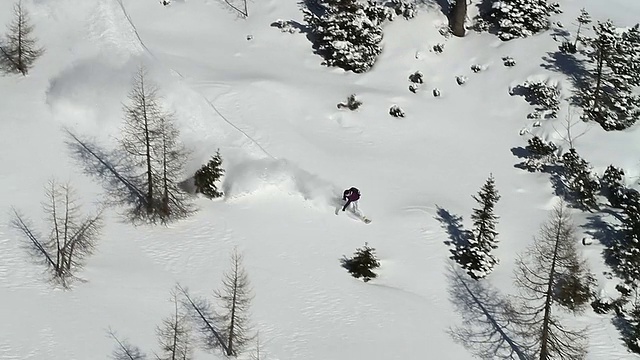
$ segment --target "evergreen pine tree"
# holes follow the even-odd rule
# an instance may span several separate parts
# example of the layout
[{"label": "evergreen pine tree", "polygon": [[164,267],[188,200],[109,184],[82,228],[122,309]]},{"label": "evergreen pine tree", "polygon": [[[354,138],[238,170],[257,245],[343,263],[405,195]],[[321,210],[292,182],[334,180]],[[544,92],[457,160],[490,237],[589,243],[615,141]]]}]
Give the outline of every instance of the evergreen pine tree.
[{"label": "evergreen pine tree", "polygon": [[629,324],[629,328],[624,336],[624,340],[630,350],[635,353],[640,353],[640,302],[637,296],[632,309],[628,316]]},{"label": "evergreen pine tree", "polygon": [[576,38],[573,47],[575,49],[577,49],[577,45],[578,43],[581,39],[580,34],[582,27],[587,25],[591,23],[592,21],[590,14],[583,7],[580,11],[580,15],[577,17],[578,27],[576,35]]},{"label": "evergreen pine tree", "polygon": [[564,174],[563,176],[565,184],[579,205],[586,209],[597,209],[597,205],[596,194],[599,189],[599,185],[592,175],[589,168],[589,164],[577,154],[576,150],[572,148],[562,156],[562,162],[564,166]]},{"label": "evergreen pine tree", "polygon": [[605,171],[601,179],[601,185],[605,195],[608,199],[611,205],[611,206],[619,208],[623,204],[625,197],[625,188],[622,182],[624,177],[624,171],[620,168],[618,168],[610,164]]},{"label": "evergreen pine tree", "polygon": [[32,35],[34,27],[31,25],[29,15],[21,1],[14,5],[14,18],[8,27],[8,31],[5,42],[0,45],[0,66],[4,71],[26,74],[36,60],[44,53],[44,49],[37,46],[36,43],[37,39]]},{"label": "evergreen pine tree", "polygon": [[218,190],[216,183],[222,176],[225,172],[222,166],[222,158],[218,150],[208,163],[202,166],[194,175],[194,180],[197,193],[201,193],[211,199],[223,196],[222,192]]},{"label": "evergreen pine tree", "polygon": [[636,286],[640,284],[640,197],[637,192],[629,192],[628,197],[622,206],[623,208],[623,218],[622,222],[623,232],[623,238],[614,245],[613,252],[617,261],[615,268],[617,273],[624,279],[626,284]]},{"label": "evergreen pine tree", "polygon": [[621,72],[631,86],[640,86],[640,24],[636,24],[622,34],[623,41],[620,47],[619,53],[621,54]]},{"label": "evergreen pine tree", "polygon": [[354,278],[362,278],[365,283],[372,279],[377,277],[377,274],[373,270],[379,267],[380,264],[375,254],[375,249],[370,247],[366,242],[363,248],[357,248],[352,258],[347,258],[345,255],[341,261],[342,265]]},{"label": "evergreen pine tree", "polygon": [[489,20],[493,22],[498,28],[498,36],[503,40],[509,40],[520,37],[527,37],[548,29],[550,23],[549,18],[552,13],[560,11],[556,4],[548,4],[546,0],[502,0],[500,1],[495,1],[491,11],[489,13]]},{"label": "evergreen pine tree", "polygon": [[629,31],[623,36],[610,20],[594,26],[595,37],[586,41],[588,47],[587,54],[591,67],[588,71],[589,78],[581,95],[584,109],[584,118],[598,122],[606,130],[621,130],[633,125],[640,115],[640,95],[634,94],[633,87],[638,85],[638,69],[634,67],[634,53],[630,50],[636,47],[636,30]]},{"label": "evergreen pine tree", "polygon": [[[320,16],[307,9],[304,10],[306,20],[310,26],[310,32],[315,39],[314,46],[319,54],[325,59],[325,64],[329,66],[337,66],[349,71],[360,73],[368,71],[374,64],[381,51],[382,29],[378,19],[371,19],[367,14],[367,6],[355,0],[318,0],[323,12]],[[369,14],[378,13],[374,11]]]},{"label": "evergreen pine tree", "polygon": [[464,244],[457,249],[454,258],[467,272],[474,279],[480,279],[486,277],[494,268],[498,261],[490,251],[498,247],[496,237],[498,234],[495,227],[498,218],[494,213],[494,207],[500,197],[495,186],[495,180],[491,174],[477,196],[473,196],[474,200],[479,204],[479,208],[474,208],[471,217],[473,221],[473,238],[468,239],[468,244]]}]

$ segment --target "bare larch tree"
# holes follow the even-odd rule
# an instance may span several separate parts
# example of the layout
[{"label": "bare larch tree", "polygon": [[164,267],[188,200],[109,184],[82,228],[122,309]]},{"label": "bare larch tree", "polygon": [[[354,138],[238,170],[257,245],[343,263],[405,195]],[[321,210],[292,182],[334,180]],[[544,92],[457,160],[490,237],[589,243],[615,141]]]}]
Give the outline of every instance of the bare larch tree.
[{"label": "bare larch tree", "polygon": [[162,325],[158,327],[156,331],[161,348],[161,354],[156,356],[157,360],[188,360],[192,359],[192,353],[190,331],[187,315],[180,311],[179,304],[176,292],[172,292],[172,301],[174,305],[174,313],[169,317],[163,320]]},{"label": "bare larch tree", "polygon": [[243,256],[235,249],[231,256],[231,269],[223,275],[222,288],[214,292],[224,309],[219,316],[218,323],[221,324],[222,334],[227,342],[227,356],[236,356],[249,344],[247,343],[254,338],[250,335],[249,318],[249,310],[252,298],[250,284],[247,273],[243,266]]},{"label": "bare larch tree", "polygon": [[228,356],[238,356],[247,346],[252,339],[249,321],[249,309],[252,298],[249,280],[242,263],[243,257],[235,249],[231,256],[231,269],[224,275],[221,289],[214,292],[216,298],[219,302],[221,310],[216,312],[210,302],[205,299],[192,298],[184,288],[178,287],[179,291],[183,294],[185,299],[184,304],[189,310],[192,320],[196,323],[207,350],[220,349]]},{"label": "bare larch tree", "polygon": [[146,69],[140,68],[135,77],[133,87],[129,95],[129,104],[124,106],[125,122],[121,144],[129,160],[138,173],[132,181],[143,196],[137,197],[129,215],[130,219],[134,222],[144,220],[154,223],[158,221],[164,223],[187,216],[193,211],[186,195],[178,186],[187,155],[178,138],[179,133],[173,125],[173,115],[163,110],[160,106],[156,86],[146,81]]},{"label": "bare larch tree", "polygon": [[[553,313],[559,306],[575,312],[581,309],[577,307],[571,308],[563,305],[570,301],[564,298],[561,302],[556,295],[563,290],[563,279],[578,273],[583,275],[587,273],[585,264],[579,257],[576,247],[577,240],[575,227],[572,223],[570,215],[564,203],[560,204],[553,208],[549,221],[541,226],[539,236],[534,239],[534,243],[523,256],[519,257],[516,262],[516,284],[521,291],[520,296],[521,302],[519,311],[521,316],[522,328],[526,336],[531,342],[531,346],[535,349],[536,357],[542,360],[558,359],[567,360],[584,359],[586,353],[585,334],[584,330],[577,331],[566,328]],[[582,286],[587,282],[586,278],[577,278]],[[576,268],[582,268],[581,272],[576,272]]]},{"label": "bare larch tree", "polygon": [[5,35],[6,39],[0,46],[0,64],[4,71],[26,75],[33,64],[44,52],[44,49],[37,46],[37,39],[32,35],[34,28],[30,21],[29,15],[21,1],[14,5],[14,18],[9,25],[7,34]]},{"label": "bare larch tree", "polygon": [[79,279],[74,275],[82,268],[87,257],[92,254],[102,227],[101,210],[97,214],[86,216],[81,214],[74,191],[68,184],[57,184],[53,179],[49,184],[46,191],[46,200],[43,204],[44,210],[48,218],[50,232],[47,237],[43,237],[36,232],[33,226],[14,208],[14,217],[12,223],[14,227],[21,231],[28,241],[26,245],[32,256],[36,261],[45,265],[51,276],[51,280],[60,284],[65,288],[69,288],[71,281]]}]

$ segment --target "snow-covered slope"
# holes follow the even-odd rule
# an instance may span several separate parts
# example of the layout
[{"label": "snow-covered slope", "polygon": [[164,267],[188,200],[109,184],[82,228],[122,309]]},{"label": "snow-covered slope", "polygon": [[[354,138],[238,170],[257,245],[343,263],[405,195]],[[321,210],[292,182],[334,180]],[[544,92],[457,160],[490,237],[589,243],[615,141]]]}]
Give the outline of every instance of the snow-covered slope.
[{"label": "snow-covered slope", "polygon": [[[553,59],[558,43],[550,32],[506,43],[489,34],[470,33],[466,38],[443,38],[437,31],[446,21],[436,1],[429,1],[414,20],[397,20],[385,26],[384,51],[372,72],[360,75],[324,67],[303,33],[285,34],[269,24],[279,19],[303,22],[298,1],[270,0],[250,2],[250,17],[241,20],[217,0],[176,1],[169,7],[143,0],[24,0],[36,25],[36,34],[47,50],[28,76],[0,76],[0,198],[4,207],[0,216],[0,359],[104,359],[115,346],[106,331],[111,328],[148,352],[157,349],[155,327],[173,310],[168,295],[177,281],[197,295],[211,295],[228,264],[228,253],[237,246],[242,250],[255,293],[252,318],[269,359],[471,359],[471,354],[451,339],[447,330],[460,321],[448,296],[448,237],[443,212],[462,217],[467,228],[474,195],[491,172],[503,197],[497,206],[500,247],[495,251],[501,263],[487,281],[506,293],[511,293],[514,255],[528,246],[555,199],[547,175],[519,170],[512,149],[526,145],[527,131],[558,140],[561,123],[549,120],[536,129],[526,115],[532,109],[521,97],[508,95],[510,88],[528,79],[551,78],[567,90],[570,85],[561,62]],[[42,218],[43,187],[51,177],[73,183],[87,208],[94,207],[104,194],[99,185],[86,175],[70,155],[65,128],[107,147],[114,146],[121,127],[122,107],[137,67],[143,63],[159,86],[166,106],[175,112],[183,140],[193,153],[186,167],[191,174],[219,148],[225,162],[224,201],[197,200],[198,214],[167,227],[133,226],[123,223],[116,210],[110,210],[98,249],[81,275],[86,280],[69,291],[56,290],[42,280],[41,268],[29,261],[18,233],[10,227],[12,205],[36,222]],[[638,129],[608,133],[593,125],[575,146],[600,171],[612,162],[636,179],[640,175]],[[560,20],[572,31],[570,22],[583,6],[597,19],[611,18],[623,27],[638,21],[640,2],[633,0],[565,0]],[[588,312],[571,323],[589,326],[589,359],[637,358],[627,352],[609,318]],[[379,279],[366,284],[350,277],[337,260],[367,242],[376,248],[382,263]],[[359,207],[374,221],[367,226],[343,213],[334,216],[335,197],[352,185],[364,193]],[[598,244],[582,248],[600,279],[605,269]],[[364,104],[357,112],[336,109],[336,104],[355,92]],[[416,95],[408,91],[408,76],[419,69],[427,81]],[[12,3],[1,1],[0,24],[10,21]],[[406,118],[393,118],[387,113],[393,103],[406,111]],[[512,56],[518,64],[511,68],[502,65],[501,57]],[[430,51],[437,42],[446,44],[442,55]],[[470,65],[479,63],[485,70],[473,74]],[[458,75],[469,77],[462,87],[455,82]],[[434,87],[443,91],[439,99],[430,94]],[[584,223],[584,215],[577,213],[576,222]],[[560,119],[569,111],[563,103]]]}]

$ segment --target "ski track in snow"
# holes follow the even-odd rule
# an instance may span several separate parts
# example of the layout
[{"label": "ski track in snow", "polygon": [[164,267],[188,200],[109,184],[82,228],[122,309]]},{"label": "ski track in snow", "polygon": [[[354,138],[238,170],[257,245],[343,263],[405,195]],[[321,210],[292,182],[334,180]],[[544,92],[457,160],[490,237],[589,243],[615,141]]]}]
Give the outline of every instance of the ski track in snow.
[{"label": "ski track in snow", "polygon": [[129,24],[126,18],[122,16],[122,10],[119,6],[119,0],[98,0],[96,6],[91,15],[87,20],[89,34],[102,43],[108,52],[114,52],[121,57],[125,59],[132,55],[141,55],[144,51],[145,47],[139,40],[135,30]]},{"label": "ski track in snow", "polygon": [[[259,142],[220,112],[213,102],[201,93],[194,89],[191,90],[199,95],[220,118],[230,126],[236,130],[249,140],[250,142],[266,155],[274,160],[276,158],[268,152]],[[129,29],[134,34],[138,44],[152,57],[159,62],[161,62],[152,51],[146,46],[139,33],[133,21],[129,15],[123,2],[123,0],[112,0],[117,1],[126,20]],[[184,82],[185,82],[184,76],[177,70],[170,67],[167,67],[169,71],[175,74]]]}]

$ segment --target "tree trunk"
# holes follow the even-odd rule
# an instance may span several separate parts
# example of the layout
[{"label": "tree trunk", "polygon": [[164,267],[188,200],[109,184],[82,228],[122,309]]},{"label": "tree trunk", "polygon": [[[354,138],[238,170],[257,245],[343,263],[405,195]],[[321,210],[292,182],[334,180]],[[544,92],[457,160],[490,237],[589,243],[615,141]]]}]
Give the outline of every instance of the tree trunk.
[{"label": "tree trunk", "polygon": [[576,38],[574,44],[574,48],[578,49],[577,48],[577,42],[578,44],[581,28],[582,23],[579,23],[576,35]]},{"label": "tree trunk", "polygon": [[17,60],[19,71],[26,77],[26,67],[23,61],[23,40],[22,42],[23,34],[23,21],[24,16],[23,15],[22,5],[20,2],[18,5],[18,50],[17,48],[18,54],[18,60]]},{"label": "tree trunk", "polygon": [[540,355],[539,360],[547,360],[550,358],[548,344],[550,330],[549,328],[550,324],[553,286],[555,281],[555,270],[557,259],[561,228],[563,224],[562,219],[559,221],[555,238],[555,245],[549,273],[549,278],[547,284],[547,288],[545,296],[544,314],[542,326]]},{"label": "tree trunk", "polygon": [[601,43],[598,52],[598,56],[596,74],[596,86],[594,92],[594,103],[593,107],[596,112],[598,111],[597,109],[599,106],[599,101],[602,84],[603,71],[604,59],[605,55],[604,54],[604,47]]},{"label": "tree trunk", "polygon": [[467,5],[466,0],[456,0],[452,10],[449,16],[449,26],[452,31],[453,35],[460,37],[464,37],[466,32],[464,27],[467,11]]},{"label": "tree trunk", "polygon": [[227,351],[227,355],[230,356],[234,355],[233,343],[234,337],[235,328],[236,308],[237,301],[238,279],[238,264],[235,260],[234,267],[233,290],[231,311],[230,320],[229,335]]},{"label": "tree trunk", "polygon": [[151,213],[153,209],[153,180],[152,175],[151,152],[151,142],[150,135],[149,122],[147,114],[147,110],[146,97],[144,85],[144,79],[145,78],[141,77],[140,92],[141,92],[144,127],[145,144],[146,154],[146,163],[147,169],[146,169],[148,185],[147,202],[147,212]]}]

